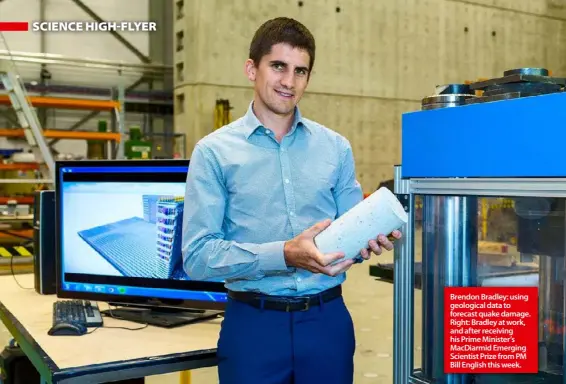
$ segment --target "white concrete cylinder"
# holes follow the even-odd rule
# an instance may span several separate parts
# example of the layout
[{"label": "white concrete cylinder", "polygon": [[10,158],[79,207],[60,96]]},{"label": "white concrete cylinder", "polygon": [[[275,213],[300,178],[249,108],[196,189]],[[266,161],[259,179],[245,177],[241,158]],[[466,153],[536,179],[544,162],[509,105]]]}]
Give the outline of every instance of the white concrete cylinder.
[{"label": "white concrete cylinder", "polygon": [[408,220],[408,215],[396,197],[389,189],[382,187],[373,193],[336,220],[328,227],[314,238],[315,244],[322,253],[342,252],[346,255],[341,261],[356,257],[362,249],[367,248],[369,240],[376,239],[378,235],[388,235],[395,230],[401,228]]}]

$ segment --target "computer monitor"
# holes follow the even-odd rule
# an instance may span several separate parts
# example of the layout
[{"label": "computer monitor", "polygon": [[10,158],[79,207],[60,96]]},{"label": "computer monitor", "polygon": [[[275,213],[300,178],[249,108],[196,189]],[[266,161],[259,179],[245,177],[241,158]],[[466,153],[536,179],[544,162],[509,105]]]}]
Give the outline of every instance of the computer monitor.
[{"label": "computer monitor", "polygon": [[173,326],[216,315],[225,308],[227,296],[223,281],[194,281],[189,278],[183,268],[181,249],[184,199],[189,160],[84,160],[84,161],[56,161],[56,182],[57,294],[59,298],[108,302],[123,308],[111,312],[112,316],[145,323],[152,322],[157,325]]}]

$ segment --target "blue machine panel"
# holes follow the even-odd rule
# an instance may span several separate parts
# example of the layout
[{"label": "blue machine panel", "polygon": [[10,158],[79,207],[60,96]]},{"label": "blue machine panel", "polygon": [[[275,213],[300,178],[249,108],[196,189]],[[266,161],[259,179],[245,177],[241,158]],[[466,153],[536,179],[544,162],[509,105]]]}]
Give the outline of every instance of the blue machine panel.
[{"label": "blue machine panel", "polygon": [[545,95],[425,111],[418,111],[404,114],[402,118],[402,178],[439,177],[566,177],[566,93]]}]

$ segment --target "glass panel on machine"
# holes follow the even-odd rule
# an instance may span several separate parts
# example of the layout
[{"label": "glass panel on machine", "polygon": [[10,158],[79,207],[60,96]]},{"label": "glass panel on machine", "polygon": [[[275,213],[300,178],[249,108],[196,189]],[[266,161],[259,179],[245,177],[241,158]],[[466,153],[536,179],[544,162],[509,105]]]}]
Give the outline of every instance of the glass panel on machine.
[{"label": "glass panel on machine", "polygon": [[459,286],[535,286],[539,288],[539,373],[531,375],[509,375],[482,374],[461,376],[451,375],[459,383],[489,384],[494,383],[562,383],[564,367],[564,332],[565,318],[564,303],[565,297],[564,272],[566,268],[566,208],[565,199],[553,198],[493,198],[454,196],[417,196],[415,211],[414,253],[415,257],[414,358],[414,375],[428,382],[444,382],[447,378],[443,371],[443,287],[448,285]]},{"label": "glass panel on machine", "polygon": [[423,330],[422,324],[423,318],[422,303],[423,301],[421,285],[422,268],[422,227],[422,215],[423,199],[419,196],[415,196],[414,235],[414,251],[415,267],[414,271],[415,277],[414,306],[414,329],[413,364],[415,369],[420,369],[422,366],[422,352]]}]

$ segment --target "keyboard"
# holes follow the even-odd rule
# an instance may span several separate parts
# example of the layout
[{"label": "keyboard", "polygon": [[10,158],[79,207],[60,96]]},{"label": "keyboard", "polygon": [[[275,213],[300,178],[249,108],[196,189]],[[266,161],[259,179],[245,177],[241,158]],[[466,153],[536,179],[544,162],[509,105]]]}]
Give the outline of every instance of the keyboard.
[{"label": "keyboard", "polygon": [[53,315],[52,326],[63,323],[71,323],[78,324],[85,328],[96,327],[103,327],[103,321],[97,303],[91,303],[90,301],[76,300],[58,300],[53,305]]}]

